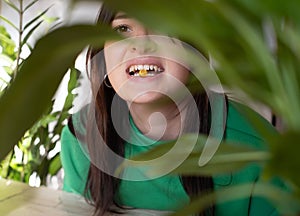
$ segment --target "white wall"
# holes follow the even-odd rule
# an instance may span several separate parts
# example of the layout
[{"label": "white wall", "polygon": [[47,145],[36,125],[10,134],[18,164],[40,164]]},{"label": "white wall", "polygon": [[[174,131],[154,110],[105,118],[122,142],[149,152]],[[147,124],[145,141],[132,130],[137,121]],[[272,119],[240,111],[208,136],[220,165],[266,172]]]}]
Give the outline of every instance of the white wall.
[{"label": "white wall", "polygon": [[[63,22],[58,26],[67,25],[71,25],[79,23],[93,23],[95,20],[99,9],[101,5],[99,2],[93,1],[82,1],[71,6],[69,0],[39,0],[35,5],[30,8],[24,15],[24,19],[23,24],[29,21],[47,8],[51,6],[51,7],[45,16],[50,17],[58,17],[60,22]],[[66,95],[66,91],[69,74],[67,73],[63,80],[55,97],[57,99],[54,105],[54,110],[59,110],[61,109]],[[0,0],[1,2],[1,15],[7,18],[17,26],[19,26],[19,17],[18,13],[6,4],[4,0]],[[31,46],[34,46],[35,42],[47,32],[51,26],[49,23],[44,22],[35,32],[30,39],[29,42]],[[13,40],[18,44],[18,34],[15,29],[14,29],[1,20],[0,21],[0,25],[4,25],[9,33],[11,34]],[[84,54],[80,54],[76,62],[76,68],[83,72],[85,78],[85,67]],[[9,78],[3,70],[1,66],[9,64],[2,59],[0,63],[0,76],[7,81],[9,81]],[[29,55],[30,51],[26,48],[22,50],[22,57],[25,58]],[[23,0],[24,7],[29,4],[32,0]],[[88,85],[86,79],[82,80],[82,85],[84,86]],[[18,6],[19,6],[19,0],[10,0]],[[76,100],[77,102],[82,99],[78,98]]]}]

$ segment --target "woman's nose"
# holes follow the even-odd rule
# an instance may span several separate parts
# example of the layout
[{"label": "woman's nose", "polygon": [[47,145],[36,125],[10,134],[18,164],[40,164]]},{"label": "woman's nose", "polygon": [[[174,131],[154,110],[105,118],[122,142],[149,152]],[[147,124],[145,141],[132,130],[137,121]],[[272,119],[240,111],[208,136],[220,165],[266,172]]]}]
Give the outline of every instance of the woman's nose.
[{"label": "woman's nose", "polygon": [[139,31],[140,32],[136,35],[137,36],[132,38],[131,51],[140,54],[152,53],[156,51],[157,49],[157,44],[154,39],[155,36],[148,30],[149,29],[144,28]]},{"label": "woman's nose", "polygon": [[132,39],[133,40],[131,46],[131,51],[139,54],[143,54],[152,53],[156,51],[157,49],[157,45],[155,41],[153,39],[154,36],[152,35],[140,35],[142,36],[138,36]]}]

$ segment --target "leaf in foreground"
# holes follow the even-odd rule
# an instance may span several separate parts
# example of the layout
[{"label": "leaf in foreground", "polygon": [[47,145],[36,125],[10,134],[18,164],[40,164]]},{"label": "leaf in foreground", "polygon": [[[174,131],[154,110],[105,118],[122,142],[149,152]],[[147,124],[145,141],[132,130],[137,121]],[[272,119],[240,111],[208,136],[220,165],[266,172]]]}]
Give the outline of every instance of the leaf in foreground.
[{"label": "leaf in foreground", "polygon": [[11,86],[4,92],[0,99],[0,153],[0,159],[3,159],[23,135],[25,131],[29,129],[41,116],[50,103],[53,96],[61,80],[68,68],[72,66],[77,56],[83,48],[90,44],[100,47],[103,42],[115,35],[109,28],[90,25],[75,25],[77,26],[63,27],[55,30],[39,40],[31,54],[22,66]]}]

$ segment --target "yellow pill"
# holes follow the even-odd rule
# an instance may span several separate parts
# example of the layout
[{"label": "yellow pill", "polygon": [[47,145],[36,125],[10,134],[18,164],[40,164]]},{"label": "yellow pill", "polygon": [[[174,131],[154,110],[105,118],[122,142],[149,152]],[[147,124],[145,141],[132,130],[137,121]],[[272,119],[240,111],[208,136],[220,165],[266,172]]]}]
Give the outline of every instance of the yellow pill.
[{"label": "yellow pill", "polygon": [[146,77],[148,72],[146,71],[148,70],[142,69],[139,71],[139,75],[142,77]]}]

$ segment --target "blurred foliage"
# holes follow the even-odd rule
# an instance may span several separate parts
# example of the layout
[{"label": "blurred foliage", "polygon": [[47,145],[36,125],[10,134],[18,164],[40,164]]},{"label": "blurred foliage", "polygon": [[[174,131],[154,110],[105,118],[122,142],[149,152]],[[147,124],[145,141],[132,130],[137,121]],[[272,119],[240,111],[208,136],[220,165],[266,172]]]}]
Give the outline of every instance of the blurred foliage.
[{"label": "blurred foliage", "polygon": [[[281,203],[284,207],[280,208],[282,213],[295,214],[299,211],[299,199],[300,175],[299,170],[300,158],[297,154],[299,150],[300,118],[300,72],[300,28],[299,1],[243,0],[217,1],[181,0],[172,1],[160,0],[158,4],[151,0],[107,0],[106,2],[113,8],[119,11],[124,11],[139,20],[151,29],[179,38],[191,44],[206,55],[211,57],[214,68],[224,86],[243,92],[253,101],[262,103],[271,108],[273,112],[283,120],[284,130],[276,135],[271,133],[263,126],[254,113],[248,110],[245,114],[262,136],[266,139],[269,149],[265,152],[257,152],[252,149],[238,149],[225,143],[228,148],[220,149],[211,164],[214,169],[206,169],[207,167],[196,167],[195,158],[199,158],[202,150],[198,148],[175,172],[184,173],[193,167],[193,174],[213,174],[236,169],[245,163],[258,162],[265,164],[265,173],[269,175],[279,175],[293,185],[296,194],[290,194],[271,188],[258,185],[258,193],[277,203]],[[3,158],[30,127],[38,120],[51,104],[51,99],[63,75],[72,65],[77,54],[88,44],[101,46],[105,40],[116,36],[109,28],[102,26],[80,25],[57,28],[40,39],[18,72],[16,77],[9,87],[2,95],[0,99],[0,144],[1,148],[0,157]],[[185,211],[194,212],[199,210],[194,206],[205,206],[209,199],[213,199],[216,194],[211,194],[207,199],[197,200],[197,204],[192,203]],[[235,194],[240,189],[231,188],[227,191],[219,191],[232,199],[243,195],[243,193]],[[165,151],[162,146],[155,150],[158,154]],[[18,122],[18,125],[12,126],[8,122]],[[153,158],[152,150],[148,156]],[[278,201],[278,197],[287,197]],[[172,159],[165,164],[172,163]],[[288,204],[293,207],[287,209]],[[28,109],[19,109],[24,106]]]},{"label": "blurred foliage", "polygon": [[[35,172],[37,177],[41,180],[41,184],[45,185],[48,175],[52,176],[56,174],[61,167],[59,152],[56,145],[59,143],[61,130],[65,122],[69,115],[69,111],[72,106],[73,99],[75,96],[71,91],[78,86],[78,80],[80,72],[73,68],[70,72],[70,79],[68,85],[68,93],[61,111],[53,111],[54,99],[47,107],[47,109],[40,118],[36,120],[34,124],[24,132],[21,138],[14,143],[15,145],[13,149],[9,149],[10,151],[0,165],[0,176],[6,178],[25,182],[29,183],[29,179]],[[36,0],[29,2],[20,0],[18,5],[10,0],[3,1],[10,7],[7,7],[19,15],[19,23],[15,24],[4,16],[0,16],[0,18],[6,25],[11,27],[17,33],[19,40],[17,44],[12,40],[10,35],[4,26],[0,26],[0,45],[2,49],[0,56],[3,63],[1,65],[5,74],[6,79],[2,79],[0,90],[2,95],[6,91],[14,80],[24,60],[22,57],[22,50],[28,48],[30,53],[33,47],[29,44],[29,40],[35,31],[40,27],[42,23],[47,22],[52,26],[59,18],[46,18],[45,16],[49,9],[47,8],[27,22],[24,22],[24,17],[38,1]],[[19,120],[11,118],[10,125],[15,126],[19,125]],[[23,109],[30,109],[34,111],[34,107],[30,106],[30,104],[26,104]],[[6,152],[1,149],[1,157],[5,156]]]},{"label": "blurred foliage", "polygon": [[[180,0],[171,3],[167,0],[163,0],[156,4],[149,0],[139,1],[135,0],[127,1],[110,0],[106,3],[118,11],[124,11],[139,20],[151,29],[177,37],[191,44],[211,58],[215,70],[223,85],[235,91],[240,91],[246,94],[247,99],[264,104],[271,108],[274,114],[283,120],[284,130],[278,135],[271,134],[251,110],[241,110],[258,131],[266,140],[270,148],[266,153],[247,149],[241,149],[236,153],[236,147],[223,143],[230,149],[219,148],[217,153],[205,167],[197,167],[197,160],[201,155],[202,149],[192,153],[183,164],[173,171],[179,174],[215,174],[235,170],[246,163],[259,162],[265,165],[264,176],[280,176],[291,183],[297,197],[293,197],[294,201],[299,200],[300,175],[299,170],[300,160],[297,154],[299,150],[300,118],[300,69],[299,52],[300,36],[299,25],[300,17],[296,8],[300,7],[300,1],[275,2],[270,0],[261,1],[257,0],[204,1],[192,0],[188,1]],[[167,146],[161,146],[140,158],[151,158],[160,151],[166,152]],[[273,201],[280,195],[275,195],[274,190],[268,190],[264,196]],[[165,165],[174,163],[173,159],[180,157],[180,152],[173,152],[174,156],[167,159]],[[293,210],[295,215],[299,210],[300,205],[298,201],[297,208],[287,207],[291,203],[287,202],[285,210]],[[228,192],[227,196],[235,197],[234,192]],[[158,172],[162,169],[161,165],[157,167]],[[203,198],[202,204],[207,201]]]}]

